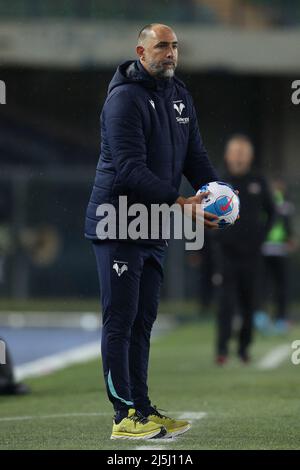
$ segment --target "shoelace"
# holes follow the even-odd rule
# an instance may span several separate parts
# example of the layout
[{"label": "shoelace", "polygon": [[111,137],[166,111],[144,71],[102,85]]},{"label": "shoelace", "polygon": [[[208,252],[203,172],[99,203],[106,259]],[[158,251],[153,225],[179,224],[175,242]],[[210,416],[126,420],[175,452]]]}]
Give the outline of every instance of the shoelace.
[{"label": "shoelace", "polygon": [[129,419],[135,422],[136,423],[146,424],[149,420],[140,413],[141,412],[136,411]]},{"label": "shoelace", "polygon": [[[162,419],[170,419],[165,415],[164,415],[159,412],[157,407],[155,406],[153,406],[152,409],[154,410],[153,413],[155,415]],[[160,409],[160,411],[165,411],[167,410]]]}]

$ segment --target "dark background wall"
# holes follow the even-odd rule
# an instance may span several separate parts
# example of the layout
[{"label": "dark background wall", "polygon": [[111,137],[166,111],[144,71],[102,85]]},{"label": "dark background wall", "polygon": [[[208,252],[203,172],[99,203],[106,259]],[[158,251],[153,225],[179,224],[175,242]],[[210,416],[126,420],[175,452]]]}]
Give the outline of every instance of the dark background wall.
[{"label": "dark background wall", "polygon": [[[2,216],[2,222],[11,226],[14,247],[7,258],[2,293],[19,297],[62,296],[98,296],[98,286],[90,244],[83,239],[84,214],[92,183],[99,150],[99,117],[109,81],[114,73],[113,69],[96,69],[88,71],[76,71],[59,69],[7,67],[1,69],[1,77],[7,84],[7,105],[0,107],[0,121],[1,125],[0,144],[1,166],[6,171],[1,173],[2,188],[6,185],[9,189],[2,192],[12,210]],[[253,140],[256,148],[256,165],[268,178],[279,171],[288,179],[295,201],[300,200],[298,164],[298,147],[286,157],[285,144],[298,138],[296,122],[300,125],[300,112],[290,101],[292,77],[232,74],[222,70],[199,73],[182,73],[179,68],[178,76],[185,81],[195,100],[202,136],[214,164],[221,169],[224,144],[232,133],[240,132],[248,134]],[[187,274],[195,272],[189,263],[185,263],[185,256],[180,245],[180,259],[175,257],[176,249],[168,261],[166,273],[167,281],[163,291],[166,296],[197,297],[197,284],[193,288],[183,285]],[[36,242],[50,251],[47,261],[35,259]],[[51,227],[51,238],[34,241],[34,234]],[[182,292],[175,291],[172,280],[174,272],[183,279]],[[27,249],[20,238],[25,228],[32,230],[30,244],[30,233],[25,236]],[[288,122],[294,122],[294,136],[287,135]],[[294,260],[295,273],[300,265],[297,254]],[[184,182],[183,191],[189,193],[192,189]],[[294,221],[297,227],[299,217]]]}]

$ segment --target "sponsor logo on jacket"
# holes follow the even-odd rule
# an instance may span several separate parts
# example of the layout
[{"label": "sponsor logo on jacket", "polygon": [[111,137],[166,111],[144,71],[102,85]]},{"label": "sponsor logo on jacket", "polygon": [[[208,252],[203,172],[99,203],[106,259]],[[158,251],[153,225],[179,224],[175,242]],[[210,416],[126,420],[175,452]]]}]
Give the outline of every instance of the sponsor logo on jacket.
[{"label": "sponsor logo on jacket", "polygon": [[180,124],[188,124],[189,122],[189,117],[183,117],[181,116],[183,111],[186,107],[182,100],[177,100],[179,101],[173,101],[173,106],[178,115],[176,115],[176,121]]}]

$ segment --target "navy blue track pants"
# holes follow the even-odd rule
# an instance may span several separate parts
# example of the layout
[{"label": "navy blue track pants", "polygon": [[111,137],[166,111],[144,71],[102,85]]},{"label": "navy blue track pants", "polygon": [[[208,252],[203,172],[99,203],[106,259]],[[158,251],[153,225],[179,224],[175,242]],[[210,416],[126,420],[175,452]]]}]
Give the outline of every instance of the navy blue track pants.
[{"label": "navy blue track pants", "polygon": [[163,275],[163,264],[166,247],[162,245],[143,244],[114,241],[93,242],[96,259],[101,291],[101,297],[103,316],[103,323],[101,347],[104,375],[108,396],[117,412],[127,408],[133,407],[145,414],[150,404],[147,382],[150,342],[150,337],[153,324],[156,318]]}]

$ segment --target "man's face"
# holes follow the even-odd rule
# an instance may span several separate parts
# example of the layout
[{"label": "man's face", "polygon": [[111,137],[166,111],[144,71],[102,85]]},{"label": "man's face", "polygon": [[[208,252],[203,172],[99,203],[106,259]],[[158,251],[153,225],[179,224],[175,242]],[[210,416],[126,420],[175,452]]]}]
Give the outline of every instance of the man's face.
[{"label": "man's face", "polygon": [[228,144],[225,155],[225,159],[229,172],[234,175],[242,175],[247,173],[250,169],[252,163],[253,157],[253,151],[252,147],[249,143],[242,141],[234,140]]},{"label": "man's face", "polygon": [[158,78],[169,78],[173,77],[177,64],[178,54],[177,43],[177,38],[174,32],[170,28],[160,26],[153,29],[145,41],[143,46],[137,46],[137,52],[143,65],[150,74]]}]

